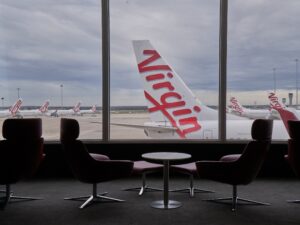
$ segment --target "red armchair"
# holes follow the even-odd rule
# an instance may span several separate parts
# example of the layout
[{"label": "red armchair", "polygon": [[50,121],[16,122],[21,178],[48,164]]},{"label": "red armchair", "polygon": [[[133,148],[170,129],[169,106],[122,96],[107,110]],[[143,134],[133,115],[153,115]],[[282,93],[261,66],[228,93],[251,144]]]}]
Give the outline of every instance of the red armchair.
[{"label": "red armchair", "polygon": [[[300,121],[296,120],[291,120],[289,121],[288,122],[288,126],[290,139],[288,141],[288,153],[285,157],[289,163],[294,172],[296,176],[300,178]],[[288,200],[288,202],[296,203],[300,203],[300,200]]]},{"label": "red armchair", "polygon": [[88,196],[65,198],[67,200],[81,200],[86,201],[80,206],[80,210],[81,209],[91,204],[91,203],[100,202],[104,200],[121,202],[122,200],[105,196],[107,193],[101,195],[97,194],[97,184],[101,182],[108,181],[129,176],[131,174],[133,166],[133,162],[129,161],[121,160],[110,160],[107,156],[98,154],[90,154],[87,150],[84,144],[79,140],[77,140],[80,130],[78,122],[74,119],[61,118],[61,134],[60,138],[66,158],[74,175],[79,181],[93,185],[92,194]]},{"label": "red armchair", "polygon": [[40,198],[14,196],[11,191],[11,185],[16,183],[22,179],[32,176],[36,171],[43,157],[43,147],[42,128],[42,121],[38,118],[33,118],[29,119],[6,119],[3,124],[2,130],[2,134],[5,139],[0,142],[0,185],[5,185],[5,195],[0,203],[0,207],[4,209],[10,200],[16,199],[21,200],[35,200]]},{"label": "red armchair", "polygon": [[256,177],[264,161],[270,146],[272,134],[273,122],[272,120],[257,119],[253,123],[251,131],[252,136],[253,140],[248,143],[240,157],[236,157],[236,160],[210,161],[200,161],[196,162],[197,170],[200,177],[232,185],[233,189],[233,196],[229,198],[225,198],[213,199],[210,201],[222,202],[225,200],[232,200],[232,211],[235,211],[238,201],[257,204],[268,204],[264,203],[250,200],[246,199],[238,198],[237,193],[237,185],[246,185],[252,182]]}]

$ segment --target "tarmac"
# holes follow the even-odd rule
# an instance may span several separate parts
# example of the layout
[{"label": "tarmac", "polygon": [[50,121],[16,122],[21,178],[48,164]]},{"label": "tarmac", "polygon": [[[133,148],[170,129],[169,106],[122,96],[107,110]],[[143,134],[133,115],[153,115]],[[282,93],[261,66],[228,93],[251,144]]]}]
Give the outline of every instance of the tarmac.
[{"label": "tarmac", "polygon": [[[79,139],[87,140],[92,139],[102,139],[102,114],[96,113],[98,114],[77,116],[78,115],[70,116],[64,116],[64,118],[73,118],[78,120],[80,127],[80,134]],[[110,138],[115,140],[122,139],[120,140],[129,139],[149,139],[145,134],[143,129],[135,128],[113,125],[111,125],[110,130]],[[120,112],[112,112],[111,115],[111,123],[118,123],[138,125],[142,125],[146,122],[150,121],[148,113],[144,113]],[[44,139],[50,141],[55,141],[59,140],[60,126],[60,119],[63,117],[58,117],[42,116],[42,117],[43,135]],[[2,128],[3,121],[7,118],[0,118],[0,125]],[[29,116],[23,118],[34,118]],[[4,139],[1,134],[0,139]]]}]

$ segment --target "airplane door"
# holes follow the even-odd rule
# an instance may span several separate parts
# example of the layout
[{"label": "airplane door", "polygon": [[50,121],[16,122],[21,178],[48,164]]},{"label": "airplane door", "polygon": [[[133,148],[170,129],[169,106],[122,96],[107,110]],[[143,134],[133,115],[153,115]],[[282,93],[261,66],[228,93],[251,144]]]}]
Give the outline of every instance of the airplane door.
[{"label": "airplane door", "polygon": [[203,139],[213,139],[213,130],[211,129],[207,129],[203,130]]}]

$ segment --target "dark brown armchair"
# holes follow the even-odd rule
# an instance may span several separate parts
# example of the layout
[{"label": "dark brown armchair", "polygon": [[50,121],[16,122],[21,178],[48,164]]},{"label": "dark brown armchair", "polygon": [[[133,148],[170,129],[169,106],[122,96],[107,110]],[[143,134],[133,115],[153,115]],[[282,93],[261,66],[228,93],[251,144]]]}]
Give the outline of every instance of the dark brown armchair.
[{"label": "dark brown armchair", "polygon": [[80,130],[78,122],[74,119],[61,118],[61,134],[60,138],[66,158],[69,164],[74,176],[80,181],[84,183],[88,183],[93,185],[92,194],[89,196],[66,198],[64,199],[69,200],[81,200],[85,201],[80,207],[81,209],[90,204],[96,202],[100,202],[104,200],[121,202],[122,200],[109,197],[105,196],[107,193],[101,195],[97,194],[97,184],[101,182],[108,181],[128,176],[131,174],[133,166],[133,162],[129,161],[121,160],[110,160],[107,156],[98,154],[90,154],[87,150],[84,144],[79,140],[77,140]]},{"label": "dark brown armchair", "polygon": [[16,183],[22,179],[32,176],[37,169],[43,157],[43,147],[42,128],[42,121],[38,118],[33,118],[31,119],[6,119],[3,124],[2,130],[2,134],[5,139],[0,141],[0,185],[5,185],[5,195],[2,199],[0,208],[4,209],[10,200],[34,200],[39,198],[26,197],[16,196],[11,193],[11,185]]},{"label": "dark brown armchair", "polygon": [[261,204],[267,204],[260,202],[238,198],[237,195],[237,185],[246,185],[252,182],[256,177],[264,161],[270,146],[272,134],[273,122],[272,120],[258,119],[253,122],[251,130],[253,140],[248,143],[240,157],[237,156],[235,160],[205,161],[200,161],[196,162],[198,173],[200,177],[232,185],[233,187],[233,196],[229,198],[225,198],[213,199],[210,201],[222,202],[225,200],[232,200],[232,211],[235,211],[238,201],[243,201],[248,203]]},{"label": "dark brown armchair", "polygon": [[[300,121],[296,120],[291,120],[289,121],[288,122],[288,127],[290,139],[288,141],[288,153],[285,157],[293,170],[295,174],[299,179],[300,177]],[[296,203],[300,203],[300,200],[288,200],[288,202]]]}]

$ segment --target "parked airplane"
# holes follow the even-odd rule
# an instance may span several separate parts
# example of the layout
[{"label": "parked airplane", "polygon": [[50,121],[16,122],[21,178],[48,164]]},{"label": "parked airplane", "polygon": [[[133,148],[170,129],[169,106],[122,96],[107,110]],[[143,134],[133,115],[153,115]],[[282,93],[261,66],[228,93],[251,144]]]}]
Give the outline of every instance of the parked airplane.
[{"label": "parked airplane", "polygon": [[54,111],[50,113],[50,115],[56,117],[60,116],[75,115],[80,115],[80,107],[81,103],[80,101],[71,109],[59,109]]},{"label": "parked airplane", "polygon": [[18,117],[19,116],[18,111],[22,104],[22,99],[19,98],[9,109],[5,110],[1,110],[0,113],[0,118],[14,117]]},{"label": "parked airplane", "polygon": [[21,110],[18,111],[21,117],[22,116],[38,116],[47,115],[49,103],[49,100],[46,100],[40,108],[38,109]]},{"label": "parked airplane", "polygon": [[[140,74],[144,87],[144,94],[147,101],[149,115],[152,122],[148,122],[143,125],[119,124],[111,124],[139,128],[144,129],[145,134],[150,137],[160,139],[218,139],[218,112],[201,103],[183,81],[155,49],[148,40],[133,41],[133,46],[137,61],[139,74]],[[227,139],[251,139],[251,127],[254,120],[237,120],[235,116],[228,115],[227,120]],[[275,120],[273,126],[274,126],[273,135],[273,139],[288,139],[288,134],[281,120]]]},{"label": "parked airplane", "polygon": [[80,113],[81,115],[86,114],[95,114],[97,110],[96,109],[96,105],[93,105],[91,109],[84,110],[80,110]]},{"label": "parked airplane", "polygon": [[278,119],[278,117],[273,114],[272,114],[271,110],[273,109],[251,109],[243,107],[238,101],[235,97],[231,97],[230,100],[230,106],[233,114],[251,119],[260,119],[258,118],[267,119]]}]

